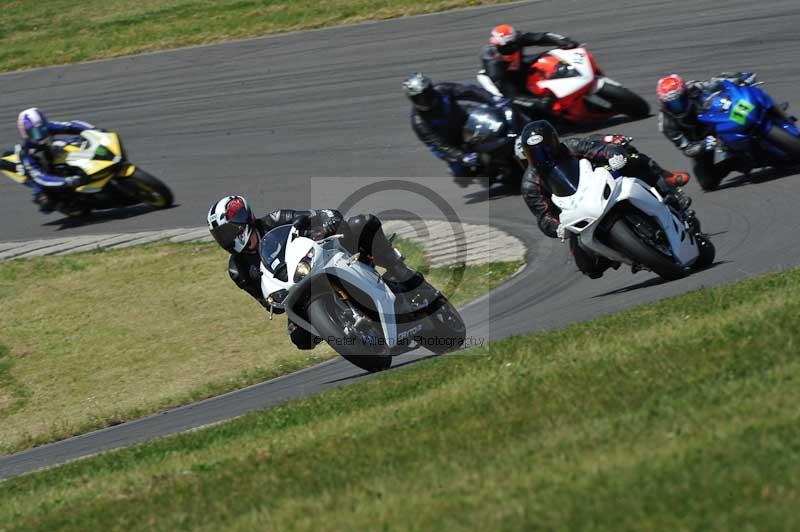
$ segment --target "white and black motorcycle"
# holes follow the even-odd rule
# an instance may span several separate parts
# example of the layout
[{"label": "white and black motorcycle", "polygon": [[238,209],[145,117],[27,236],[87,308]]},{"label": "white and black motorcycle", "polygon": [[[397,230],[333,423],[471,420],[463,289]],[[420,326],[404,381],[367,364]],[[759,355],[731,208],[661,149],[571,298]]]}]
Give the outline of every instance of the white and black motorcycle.
[{"label": "white and black motorcycle", "polygon": [[387,283],[372,265],[361,260],[359,254],[352,254],[339,243],[343,235],[334,235],[317,241],[300,235],[291,224],[272,229],[263,237],[260,247],[262,291],[272,313],[275,308],[285,310],[289,319],[299,327],[324,340],[341,356],[360,368],[372,372],[387,369],[391,364],[391,357],[422,347],[439,355],[463,346],[466,332],[465,325],[458,312],[440,292],[425,282],[411,292],[397,294],[394,283]]},{"label": "white and black motorcycle", "polygon": [[569,232],[575,235],[580,245],[611,260],[630,264],[634,271],[647,268],[667,280],[681,278],[693,270],[708,266],[714,261],[715,251],[712,243],[664,202],[657,190],[640,179],[629,177],[616,177],[605,167],[593,168],[588,160],[569,159],[552,169],[547,179],[547,185],[552,192],[552,202],[561,210],[558,234],[563,240]]}]

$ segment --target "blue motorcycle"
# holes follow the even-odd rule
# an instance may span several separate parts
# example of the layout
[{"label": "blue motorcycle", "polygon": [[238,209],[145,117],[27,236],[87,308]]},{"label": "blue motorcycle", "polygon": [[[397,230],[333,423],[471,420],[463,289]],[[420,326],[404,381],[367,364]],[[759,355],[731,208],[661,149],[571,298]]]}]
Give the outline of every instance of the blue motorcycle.
[{"label": "blue motorcycle", "polygon": [[[703,103],[698,119],[713,128],[713,132],[720,144],[717,154],[720,160],[735,158],[736,166],[747,171],[756,168],[796,164],[800,162],[800,131],[791,117],[787,117],[783,110],[776,107],[771,97],[758,87],[750,85],[740,85],[726,80],[721,82],[721,89],[710,94]],[[704,183],[702,176],[696,175],[698,181],[703,189],[708,190],[715,188],[718,183]]]}]

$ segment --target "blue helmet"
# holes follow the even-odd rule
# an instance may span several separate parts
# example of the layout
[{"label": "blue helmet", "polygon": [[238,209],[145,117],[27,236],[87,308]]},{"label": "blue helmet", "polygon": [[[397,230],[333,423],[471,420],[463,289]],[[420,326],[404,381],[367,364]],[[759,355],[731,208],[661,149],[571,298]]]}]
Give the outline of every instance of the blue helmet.
[{"label": "blue helmet", "polygon": [[45,144],[49,142],[51,137],[48,127],[48,121],[43,112],[37,108],[33,107],[25,110],[20,113],[17,120],[17,126],[19,134],[23,139],[32,141],[37,144]]}]

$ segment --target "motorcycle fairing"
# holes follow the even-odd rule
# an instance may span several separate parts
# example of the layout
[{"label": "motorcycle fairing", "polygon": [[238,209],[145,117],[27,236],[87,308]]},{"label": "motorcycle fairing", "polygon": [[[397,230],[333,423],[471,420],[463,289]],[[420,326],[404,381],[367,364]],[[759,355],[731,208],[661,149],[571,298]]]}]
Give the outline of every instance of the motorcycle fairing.
[{"label": "motorcycle fairing", "polygon": [[553,203],[561,209],[559,232],[568,231],[577,234],[583,246],[616,261],[630,263],[630,259],[609,247],[595,237],[595,232],[601,220],[605,218],[614,207],[623,201],[655,220],[665,233],[674,257],[684,266],[689,266],[699,257],[699,250],[693,236],[687,231],[684,223],[665,205],[657,191],[638,178],[624,177],[615,178],[604,168],[593,169],[589,160],[583,159],[580,163],[580,179],[576,192],[569,196],[552,196]]},{"label": "motorcycle fairing", "polygon": [[[301,310],[302,296],[318,282],[323,282],[330,285],[330,277],[338,279],[345,285],[355,286],[370,298],[379,317],[386,344],[390,349],[398,344],[398,338],[395,311],[396,297],[374,269],[357,260],[353,261],[352,256],[337,243],[332,242],[322,245],[311,239],[297,236],[294,230],[288,239],[285,260],[289,280],[285,282],[279,280],[261,263],[262,274],[261,281],[264,298],[280,290],[289,290],[289,294],[282,303],[290,320],[305,329],[319,335]],[[298,283],[291,281],[299,263],[313,250],[312,271]]]},{"label": "motorcycle fairing", "polygon": [[[81,193],[96,193],[103,189],[115,174],[109,170],[124,159],[124,153],[117,133],[92,130],[86,130],[77,138],[81,143],[66,143],[61,147],[61,152],[54,162],[58,163],[80,168],[91,181],[75,190]],[[20,161],[18,153],[12,153],[2,157],[2,162],[7,164],[0,164],[0,172],[18,183],[25,184],[29,178],[19,168]],[[136,166],[130,165],[122,175],[131,176]]]},{"label": "motorcycle fairing", "polygon": [[[537,95],[542,95],[545,89],[558,98],[564,98],[581,90],[593,83],[595,76],[594,69],[587,50],[583,48],[576,48],[568,50],[553,49],[539,57],[531,67],[532,72],[527,81],[528,90]],[[558,74],[560,68],[569,68],[572,75]],[[536,75],[536,71],[542,74]]]},{"label": "motorcycle fairing", "polygon": [[[722,80],[722,89],[707,96],[698,115],[698,119],[714,128],[714,132],[727,151],[743,153],[756,156],[764,150],[773,156],[784,157],[784,153],[767,142],[759,142],[751,133],[756,130],[765,135],[774,125],[767,112],[774,106],[771,97],[758,87],[745,85],[741,86],[727,80]],[[774,124],[795,136],[800,136],[800,131],[793,123],[781,121]]]}]

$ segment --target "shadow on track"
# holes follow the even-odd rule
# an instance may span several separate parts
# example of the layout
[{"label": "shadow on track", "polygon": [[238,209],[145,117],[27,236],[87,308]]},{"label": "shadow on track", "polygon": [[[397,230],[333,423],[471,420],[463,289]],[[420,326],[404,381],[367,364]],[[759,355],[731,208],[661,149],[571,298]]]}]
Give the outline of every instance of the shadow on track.
[{"label": "shadow on track", "polygon": [[555,124],[559,134],[565,136],[586,134],[595,132],[600,130],[649,119],[652,115],[648,115],[648,117],[642,118],[635,118],[624,116],[616,116],[604,121],[594,122],[579,124],[561,121]]},{"label": "shadow on track", "polygon": [[789,167],[782,167],[764,168],[748,174],[740,174],[721,183],[716,190],[721,190],[735,188],[752,184],[757,184],[780,179],[787,177],[797,176],[800,172],[800,166],[793,166]]},{"label": "shadow on track", "polygon": [[[671,282],[660,277],[654,277],[644,281],[631,285],[592,296],[592,299],[621,294],[641,289],[662,285]],[[716,261],[704,269],[695,271],[690,275],[715,268],[718,266],[729,263],[731,261]]]},{"label": "shadow on track", "polygon": [[472,192],[464,196],[467,205],[500,199],[513,196],[519,196],[521,192],[518,186],[512,188],[501,184],[493,186],[490,188],[483,188],[475,192]]},{"label": "shadow on track", "polygon": [[41,225],[48,226],[58,226],[57,231],[75,228],[83,227],[115,220],[120,220],[139,216],[159,210],[165,210],[172,209],[179,206],[179,204],[174,204],[166,208],[159,209],[146,205],[139,204],[133,206],[97,211],[93,211],[86,215],[81,217],[71,217],[67,216],[59,219],[47,222]]},{"label": "shadow on track", "polygon": [[373,375],[377,375],[400,368],[433,358],[437,358],[444,355],[429,354],[429,355],[422,356],[408,360],[398,364],[393,364],[390,368],[380,372],[372,373],[365,371],[356,374],[327,381],[326,384],[332,384],[367,377]]}]

